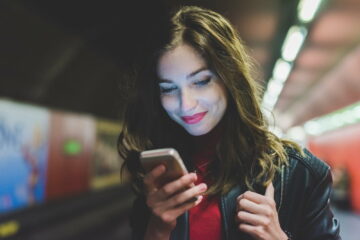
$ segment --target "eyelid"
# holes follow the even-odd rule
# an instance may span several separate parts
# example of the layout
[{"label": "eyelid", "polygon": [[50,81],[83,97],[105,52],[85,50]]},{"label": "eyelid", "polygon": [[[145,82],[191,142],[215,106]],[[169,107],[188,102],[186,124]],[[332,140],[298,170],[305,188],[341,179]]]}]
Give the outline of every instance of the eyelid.
[{"label": "eyelid", "polygon": [[213,78],[211,76],[207,76],[203,78],[201,78],[197,81],[203,81],[210,80]]},{"label": "eyelid", "polygon": [[167,86],[170,85],[174,85],[174,83],[170,82],[161,82],[160,81],[159,86],[163,85]]},{"label": "eyelid", "polygon": [[204,78],[194,81],[194,84],[205,83],[206,84],[210,82],[212,78],[213,77],[209,76],[205,78]]},{"label": "eyelid", "polygon": [[200,76],[205,75],[212,75],[213,73],[210,69],[206,68],[204,68],[204,69],[189,77],[191,78]]},{"label": "eyelid", "polygon": [[177,89],[177,87],[176,86],[162,87],[160,84],[159,89],[160,87],[160,93],[163,94],[173,94]]}]

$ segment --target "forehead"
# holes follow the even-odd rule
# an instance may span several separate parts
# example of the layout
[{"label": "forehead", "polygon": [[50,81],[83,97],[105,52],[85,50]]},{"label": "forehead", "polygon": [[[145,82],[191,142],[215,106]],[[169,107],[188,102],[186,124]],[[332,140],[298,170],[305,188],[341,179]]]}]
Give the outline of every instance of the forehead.
[{"label": "forehead", "polygon": [[195,50],[191,46],[184,44],[178,46],[173,49],[166,51],[159,59],[157,70],[158,76],[162,79],[167,79],[171,80],[175,78],[184,78],[191,73],[201,68],[206,68],[206,63],[203,57]]}]

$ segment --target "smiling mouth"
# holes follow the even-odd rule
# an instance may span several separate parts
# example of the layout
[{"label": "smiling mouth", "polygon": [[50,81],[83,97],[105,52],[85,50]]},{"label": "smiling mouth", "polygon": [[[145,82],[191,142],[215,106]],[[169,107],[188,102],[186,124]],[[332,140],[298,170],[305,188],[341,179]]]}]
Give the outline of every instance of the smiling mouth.
[{"label": "smiling mouth", "polygon": [[187,124],[195,124],[201,121],[207,113],[208,112],[200,112],[202,113],[198,113],[191,116],[184,116],[180,118]]}]

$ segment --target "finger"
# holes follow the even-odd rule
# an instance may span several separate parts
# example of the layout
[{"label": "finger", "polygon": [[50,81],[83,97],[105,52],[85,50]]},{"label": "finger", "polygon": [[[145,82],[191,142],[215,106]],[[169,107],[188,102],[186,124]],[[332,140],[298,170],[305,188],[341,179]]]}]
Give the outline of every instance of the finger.
[{"label": "finger", "polygon": [[270,182],[270,183],[267,187],[265,192],[265,196],[270,198],[273,199],[274,199],[274,188],[272,182]]},{"label": "finger", "polygon": [[237,215],[237,222],[242,223],[250,224],[256,226],[260,226],[258,225],[265,226],[269,224],[269,220],[261,215],[258,215],[254,214],[244,211],[239,211]]},{"label": "finger", "polygon": [[242,194],[237,197],[237,201],[238,201],[243,198],[243,194]]},{"label": "finger", "polygon": [[[197,196],[198,196],[207,190],[207,187],[205,183],[203,183],[198,185],[180,193],[178,193],[170,198],[164,201],[160,202],[157,206],[161,207],[161,209],[167,210],[177,208],[190,202],[192,203],[198,201]],[[196,201],[192,201],[192,199],[197,199]]]},{"label": "finger", "polygon": [[156,187],[155,184],[155,180],[161,176],[161,175],[165,173],[166,169],[164,165],[161,164],[152,169],[151,171],[146,174],[143,181],[145,185],[147,190],[150,191],[154,188]]},{"label": "finger", "polygon": [[207,185],[204,183],[202,183],[198,185],[193,187],[181,193],[176,195],[170,199],[171,201],[175,206],[183,204],[185,202],[187,202],[195,198],[206,191],[207,189]]},{"label": "finger", "polygon": [[184,204],[180,205],[174,209],[169,211],[170,213],[175,215],[176,217],[182,215],[182,214],[195,206],[197,206],[203,200],[203,196],[201,195],[199,195],[196,201],[190,202],[188,202]]},{"label": "finger", "polygon": [[195,180],[196,182],[197,177],[195,173],[191,173],[185,175],[174,181],[167,184],[161,188],[153,191],[149,191],[148,194],[148,205],[156,208],[159,207],[162,209],[167,210],[174,207],[174,204],[169,200],[171,196],[177,195],[181,193],[186,189],[188,188],[189,184],[194,182]]},{"label": "finger", "polygon": [[195,182],[197,178],[197,175],[194,173],[190,173],[183,176],[176,180],[166,184],[162,187],[160,191],[163,197],[166,198],[171,197],[169,196],[173,195],[178,192],[182,192],[182,190],[187,189],[190,185],[190,184]]},{"label": "finger", "polygon": [[244,198],[244,193],[240,195],[236,198],[237,203],[236,206],[236,211],[238,212],[240,210],[239,201]]},{"label": "finger", "polygon": [[264,205],[258,204],[247,199],[243,198],[238,203],[238,209],[241,211],[246,211],[255,214],[267,214],[267,210],[265,209]]},{"label": "finger", "polygon": [[243,193],[241,197],[239,195],[239,202],[242,199],[246,199],[258,204],[263,204],[267,203],[267,200],[265,196],[255,192],[249,191],[245,191],[247,192]]},{"label": "finger", "polygon": [[240,224],[239,226],[239,230],[247,233],[252,236],[256,238],[258,236],[263,233],[261,233],[261,228],[257,226],[253,226],[248,224]]},{"label": "finger", "polygon": [[156,212],[158,212],[158,214],[157,215],[162,218],[165,222],[170,222],[174,220],[188,210],[197,205],[203,200],[203,196],[200,195],[197,199],[196,201],[188,202],[185,203],[176,207],[177,208],[168,208],[162,204],[161,207],[157,208]]}]

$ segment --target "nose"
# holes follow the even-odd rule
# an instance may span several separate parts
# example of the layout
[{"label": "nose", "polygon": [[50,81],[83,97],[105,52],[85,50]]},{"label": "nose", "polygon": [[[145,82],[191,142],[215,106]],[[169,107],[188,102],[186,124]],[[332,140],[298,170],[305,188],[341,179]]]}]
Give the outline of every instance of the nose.
[{"label": "nose", "polygon": [[181,107],[181,111],[184,113],[190,112],[191,111],[196,107],[197,103],[196,97],[190,92],[192,91],[184,90],[181,93],[181,99],[180,103]]}]

